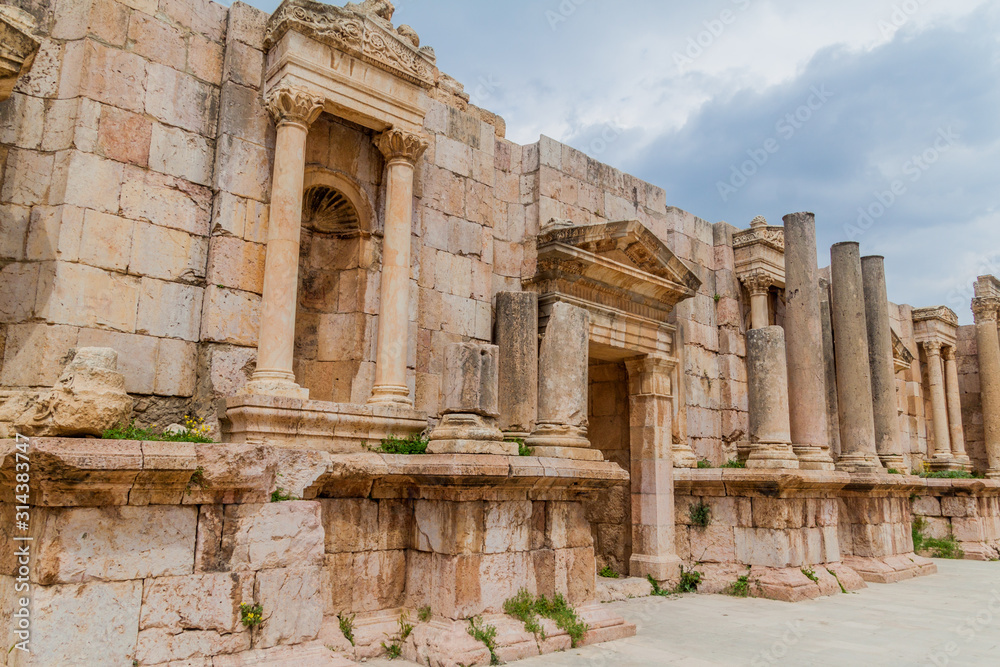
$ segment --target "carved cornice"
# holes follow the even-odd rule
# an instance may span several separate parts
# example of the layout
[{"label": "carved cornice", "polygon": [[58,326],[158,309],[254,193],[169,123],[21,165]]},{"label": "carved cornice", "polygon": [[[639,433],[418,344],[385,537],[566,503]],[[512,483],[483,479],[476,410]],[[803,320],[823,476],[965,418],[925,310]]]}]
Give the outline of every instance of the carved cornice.
[{"label": "carved cornice", "polygon": [[336,7],[309,0],[285,0],[268,20],[264,43],[266,50],[276,43],[290,30],[303,34],[428,89],[436,84],[438,75],[434,53],[430,47],[419,48],[419,38],[414,30],[406,25],[394,30],[391,21],[393,5],[385,0],[368,0],[361,4],[350,3],[345,7]]},{"label": "carved cornice", "polygon": [[764,217],[758,217],[750,224],[752,228],[733,234],[733,245],[734,249],[740,248],[757,244],[762,244],[784,253],[785,246],[784,237],[784,226],[768,226]]},{"label": "carved cornice", "polygon": [[755,270],[738,277],[744,284],[752,296],[757,295],[766,294],[774,283],[774,278],[768,273],[762,270]]},{"label": "carved cornice", "polygon": [[972,300],[972,309],[975,321],[977,324],[988,321],[994,323],[998,321],[998,311],[1000,311],[1000,298],[992,297],[977,297]]},{"label": "carved cornice", "polygon": [[33,35],[35,27],[33,18],[25,12],[12,6],[0,6],[0,101],[8,99],[18,79],[29,71],[40,46],[40,40]]},{"label": "carved cornice", "polygon": [[417,162],[429,146],[428,140],[421,135],[396,129],[384,131],[376,140],[376,145],[388,162],[403,160],[413,165]]},{"label": "carved cornice", "polygon": [[922,308],[913,310],[912,317],[914,322],[938,320],[946,324],[957,327],[959,322],[956,314],[950,309],[945,306]]},{"label": "carved cornice", "polygon": [[318,118],[324,107],[322,98],[309,90],[293,86],[281,86],[269,92],[266,97],[265,103],[276,124],[293,123],[309,126]]}]

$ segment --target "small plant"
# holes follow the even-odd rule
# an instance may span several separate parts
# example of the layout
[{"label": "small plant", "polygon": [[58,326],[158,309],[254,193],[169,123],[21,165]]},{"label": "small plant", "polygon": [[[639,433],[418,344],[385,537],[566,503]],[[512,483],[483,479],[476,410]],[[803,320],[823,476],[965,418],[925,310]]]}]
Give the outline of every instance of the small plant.
[{"label": "small plant", "polygon": [[836,572],[828,569],[828,572],[834,577],[838,584],[843,594],[847,594],[848,592],[846,588],[840,580]]},{"label": "small plant", "polygon": [[521,621],[527,632],[531,632],[536,638],[536,642],[540,639],[545,640],[545,635],[544,630],[539,622],[538,614],[535,608],[535,598],[525,589],[521,589],[515,596],[505,601],[504,606],[504,612],[508,615]]},{"label": "small plant", "polygon": [[355,614],[342,614],[337,615],[340,630],[346,639],[347,639],[353,647],[355,643],[353,632],[353,627],[355,618]]},{"label": "small plant", "polygon": [[720,468],[731,469],[746,469],[746,463],[737,459],[731,459],[723,464]]},{"label": "small plant", "polygon": [[818,583],[819,579],[814,569],[809,568],[801,568],[802,574],[815,583]]},{"label": "small plant", "polygon": [[697,464],[697,469],[709,469],[713,467],[711,461],[703,458],[698,461]]},{"label": "small plant", "polygon": [[496,646],[495,642],[497,633],[496,627],[484,623],[480,617],[477,616],[469,619],[468,634],[485,645],[489,651],[491,659],[490,665],[499,665],[500,661],[495,652]]},{"label": "small plant", "polygon": [[504,604],[504,612],[524,623],[525,630],[534,634],[537,639],[545,640],[545,634],[538,617],[547,618],[555,622],[557,626],[568,634],[571,640],[571,645],[575,648],[588,628],[561,594],[556,594],[551,601],[544,596],[533,597],[527,590],[521,589],[516,596],[507,600]]},{"label": "small plant", "polygon": [[408,622],[409,617],[407,612],[403,611],[401,614],[398,621],[399,629],[399,638],[401,642],[405,642],[414,629],[414,626]]},{"label": "small plant", "polygon": [[679,582],[674,592],[681,594],[688,593],[697,592],[698,585],[701,583],[703,576],[701,573],[695,570],[686,571],[682,565],[681,569]]},{"label": "small plant", "polygon": [[702,500],[699,500],[699,504],[691,505],[689,509],[689,517],[692,524],[698,527],[707,527],[711,521],[711,507]]},{"label": "small plant", "polygon": [[516,444],[518,447],[518,456],[525,457],[533,456],[533,448],[526,446],[523,438],[506,438],[504,442]]},{"label": "small plant", "polygon": [[271,503],[293,501],[298,499],[289,493],[291,492],[286,492],[283,488],[279,487],[271,494]]},{"label": "small plant", "polygon": [[102,432],[102,439],[177,442],[212,443],[213,441],[209,436],[210,426],[206,425],[203,418],[198,417],[184,416],[183,426],[158,431],[158,425],[154,424],[149,427],[136,426],[135,419],[126,424],[118,424]]},{"label": "small plant", "polygon": [[671,591],[661,588],[658,581],[651,575],[647,575],[647,581],[651,584],[652,590],[651,595],[656,596],[663,596],[665,597],[670,595],[673,593]]},{"label": "small plant", "polygon": [[713,297],[715,303],[719,303],[719,302],[721,299],[722,298],[720,294],[716,293]]},{"label": "small plant", "polygon": [[914,551],[918,553],[922,552],[929,553],[932,558],[953,559],[964,559],[964,553],[954,535],[950,535],[946,538],[933,538],[926,535],[927,520],[923,517],[915,517],[912,524],[912,534]]},{"label": "small plant", "polygon": [[259,626],[263,623],[263,609],[261,604],[253,605],[242,603],[240,607],[241,622],[245,627],[252,628]]},{"label": "small plant", "polygon": [[901,475],[905,474],[901,471],[895,468],[890,468],[887,470],[888,474],[895,475]]},{"label": "small plant", "polygon": [[429,604],[422,607],[418,610],[418,620],[421,622],[425,622],[429,621],[432,617],[432,610]]},{"label": "small plant", "polygon": [[606,578],[618,579],[620,575],[614,570],[610,566],[606,566],[599,571],[599,576]]},{"label": "small plant", "polygon": [[402,656],[402,647],[398,641],[393,641],[389,643],[382,642],[382,647],[385,651],[386,655],[389,660],[394,660]]},{"label": "small plant", "polygon": [[751,584],[749,574],[738,577],[736,581],[731,583],[726,592],[731,596],[745,598],[749,597]]},{"label": "small plant", "polygon": [[404,439],[399,438],[395,435],[382,440],[377,451],[388,454],[409,455],[421,455],[426,454],[429,441],[423,434],[414,434]]}]

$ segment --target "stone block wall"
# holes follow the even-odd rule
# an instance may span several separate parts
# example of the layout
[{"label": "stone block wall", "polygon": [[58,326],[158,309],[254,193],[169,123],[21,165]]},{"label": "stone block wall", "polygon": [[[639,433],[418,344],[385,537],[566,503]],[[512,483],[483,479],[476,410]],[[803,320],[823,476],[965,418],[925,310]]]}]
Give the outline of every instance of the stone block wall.
[{"label": "stone block wall", "polygon": [[956,354],[958,369],[963,425],[966,443],[966,451],[972,461],[974,470],[984,471],[989,468],[985,445],[985,436],[980,383],[976,329],[974,325],[959,327]]},{"label": "stone block wall", "polygon": [[914,517],[923,517],[925,524],[925,536],[942,540],[955,537],[967,560],[996,560],[1000,558],[1000,486],[993,483],[975,482],[960,480],[928,480],[927,488],[920,491],[918,496],[913,500],[912,509]]}]

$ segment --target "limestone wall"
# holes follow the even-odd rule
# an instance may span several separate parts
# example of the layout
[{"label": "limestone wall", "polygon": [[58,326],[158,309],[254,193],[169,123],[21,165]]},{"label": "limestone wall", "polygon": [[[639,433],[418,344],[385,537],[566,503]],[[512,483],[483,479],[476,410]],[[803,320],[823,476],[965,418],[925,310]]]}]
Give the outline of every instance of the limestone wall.
[{"label": "limestone wall", "polygon": [[985,446],[985,439],[980,383],[976,329],[973,325],[958,328],[957,357],[963,421],[967,453],[971,459],[975,470],[983,471],[989,468]]}]

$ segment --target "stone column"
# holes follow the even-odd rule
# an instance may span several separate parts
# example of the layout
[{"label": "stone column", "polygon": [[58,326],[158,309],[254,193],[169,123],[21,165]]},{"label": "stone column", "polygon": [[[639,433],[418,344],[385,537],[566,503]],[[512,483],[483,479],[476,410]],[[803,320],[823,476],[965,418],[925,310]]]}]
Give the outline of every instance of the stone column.
[{"label": "stone column", "polygon": [[943,345],[940,341],[924,341],[923,346],[927,356],[928,371],[932,409],[934,440],[934,452],[931,462],[932,469],[942,470],[952,467],[952,460],[946,395],[945,391],[941,352]]},{"label": "stone column", "polygon": [[971,470],[971,461],[967,454],[966,449],[962,415],[956,352],[955,347],[946,347],[943,351],[945,363],[945,377],[946,393],[950,430],[951,450],[953,460],[967,470]]},{"label": "stone column", "polygon": [[785,355],[784,331],[779,325],[749,331],[747,335],[747,355],[750,443],[751,450],[747,463],[747,468],[769,468],[794,469],[799,468],[799,463],[791,445],[787,380],[788,376]]},{"label": "stone column", "polygon": [[458,453],[475,454],[518,455],[517,444],[505,442],[497,423],[499,414],[498,385],[499,347],[474,343],[453,343],[446,348],[442,419],[430,434],[428,452],[434,454]]},{"label": "stone column", "polygon": [[273,395],[307,399],[309,391],[296,384],[293,372],[293,359],[297,302],[299,253],[306,142],[309,125],[318,118],[323,109],[322,99],[303,89],[292,87],[281,87],[268,94],[267,105],[277,125],[276,139],[258,348],[257,368],[243,393]]},{"label": "stone column", "polygon": [[975,319],[977,338],[978,357],[985,444],[988,462],[987,477],[1000,480],[1000,335],[998,335],[998,311],[1000,300],[980,297],[973,300],[972,307]]},{"label": "stone column", "polygon": [[861,259],[862,266],[869,359],[872,381],[873,408],[876,440],[876,449],[883,466],[903,470],[905,466],[899,426],[891,328],[889,318],[887,292],[884,267],[884,258],[880,256],[868,256]]},{"label": "stone column", "polygon": [[558,301],[552,306],[539,354],[537,423],[533,432],[526,440],[526,445],[533,448],[535,456],[589,460],[604,460],[601,452],[593,448],[587,437],[588,421],[589,314],[586,310]]},{"label": "stone column", "polygon": [[499,292],[496,298],[495,342],[499,348],[499,387],[500,429],[510,438],[526,438],[534,428],[538,401],[538,313],[537,294],[530,292]]},{"label": "stone column", "polygon": [[823,330],[823,349],[825,384],[826,408],[831,457],[837,459],[841,450],[840,441],[840,430],[836,375],[835,348],[833,334],[830,292],[830,282],[825,279],[820,279],[820,305]]},{"label": "stone column", "polygon": [[755,271],[741,278],[750,293],[751,303],[751,329],[758,329],[770,326],[769,305],[769,290],[773,282],[772,278],[762,271]]},{"label": "stone column", "polygon": [[671,361],[659,357],[647,356],[642,358],[626,361],[629,387],[630,461],[632,524],[632,555],[630,561],[630,576],[637,577],[651,576],[658,581],[677,579],[681,562],[675,551],[674,501],[672,462],[672,398],[671,377],[674,367]]},{"label": "stone column", "polygon": [[383,245],[376,357],[375,383],[369,403],[412,405],[406,374],[409,314],[409,289],[414,167],[428,146],[427,140],[419,135],[391,128],[380,135],[375,143],[385,157],[387,165],[386,204]]},{"label": "stone column", "polygon": [[859,245],[855,242],[835,244],[831,249],[832,299],[832,318],[834,331],[839,413],[841,436],[841,454],[836,469],[851,472],[882,472],[883,468],[876,451],[872,390],[867,339],[867,328]]},{"label": "stone column", "polygon": [[796,399],[791,401],[789,414],[791,441],[801,468],[815,470],[834,470],[834,463],[829,451],[829,437],[826,410],[826,396],[822,325],[819,296],[819,283],[814,214],[810,213],[796,213],[784,217],[786,289],[785,332],[788,378],[788,393]]}]

